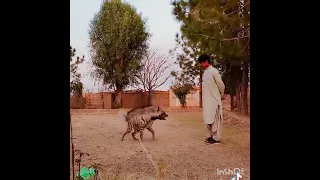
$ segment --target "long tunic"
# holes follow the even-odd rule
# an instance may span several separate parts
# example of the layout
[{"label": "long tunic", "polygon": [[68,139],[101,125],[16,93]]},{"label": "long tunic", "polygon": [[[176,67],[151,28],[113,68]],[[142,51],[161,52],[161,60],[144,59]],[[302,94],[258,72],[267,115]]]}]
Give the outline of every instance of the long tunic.
[{"label": "long tunic", "polygon": [[211,65],[205,69],[203,75],[203,119],[206,125],[207,124],[211,124],[215,122],[216,118],[216,113],[220,113],[219,114],[221,122],[223,120],[222,115],[222,105],[221,98],[224,94],[225,86],[222,80],[218,70],[213,67]]}]

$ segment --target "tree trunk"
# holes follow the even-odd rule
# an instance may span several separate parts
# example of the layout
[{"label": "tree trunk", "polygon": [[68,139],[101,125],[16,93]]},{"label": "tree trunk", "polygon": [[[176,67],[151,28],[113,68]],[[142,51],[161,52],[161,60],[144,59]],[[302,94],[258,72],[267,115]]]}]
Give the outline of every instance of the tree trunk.
[{"label": "tree trunk", "polygon": [[236,99],[235,108],[238,108],[238,111],[241,111],[240,108],[241,110],[240,106],[241,108],[240,101],[240,80],[236,80]]},{"label": "tree trunk", "polygon": [[[120,84],[116,84],[116,95],[115,102],[114,104],[115,108],[121,108],[122,106],[122,97],[123,89],[122,84],[118,83]],[[120,62],[120,69],[124,70],[123,69],[123,57],[121,57]]]},{"label": "tree trunk", "polygon": [[148,97],[147,95],[148,101],[148,105],[149,107],[152,103],[152,91],[148,91]]},{"label": "tree trunk", "polygon": [[186,107],[186,97],[183,97],[182,101],[180,101],[181,107],[184,108]]},{"label": "tree trunk", "polygon": [[248,62],[243,62],[243,71],[242,78],[241,95],[241,113],[245,115],[246,115],[250,114],[248,112],[248,97],[247,99],[248,91]]},{"label": "tree trunk", "polygon": [[121,108],[122,106],[122,94],[123,90],[122,87],[118,86],[116,88],[116,95],[114,104],[114,108],[118,109],[116,108]]},{"label": "tree trunk", "polygon": [[202,75],[203,77],[202,71],[200,71],[200,77],[199,82],[200,80],[200,85],[199,96],[200,94],[199,106],[201,109],[203,107],[202,104],[203,106],[202,101],[202,97],[203,99],[202,94],[203,96],[202,91],[202,77],[203,79]]},{"label": "tree trunk", "polygon": [[230,100],[231,98],[230,103],[231,107],[231,111],[233,111],[235,107],[234,106],[234,98],[232,94],[230,94]]}]

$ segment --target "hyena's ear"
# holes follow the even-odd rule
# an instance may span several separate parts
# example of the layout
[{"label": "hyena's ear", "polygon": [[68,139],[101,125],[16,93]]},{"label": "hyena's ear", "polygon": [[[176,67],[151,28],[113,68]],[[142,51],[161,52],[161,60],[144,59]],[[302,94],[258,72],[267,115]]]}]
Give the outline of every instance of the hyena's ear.
[{"label": "hyena's ear", "polygon": [[158,105],[157,111],[160,111],[160,107]]}]

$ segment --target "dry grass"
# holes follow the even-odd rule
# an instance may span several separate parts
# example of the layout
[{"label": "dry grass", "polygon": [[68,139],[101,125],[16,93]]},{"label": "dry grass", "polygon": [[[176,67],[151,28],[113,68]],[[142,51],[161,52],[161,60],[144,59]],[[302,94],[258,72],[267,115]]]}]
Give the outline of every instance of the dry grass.
[{"label": "dry grass", "polygon": [[222,144],[218,145],[208,145],[204,144],[205,130],[202,120],[202,111],[184,112],[169,112],[169,118],[165,121],[156,121],[153,126],[156,134],[156,140],[152,141],[151,132],[145,131],[143,145],[138,141],[134,141],[130,135],[126,136],[123,142],[120,141],[122,133],[126,130],[126,123],[117,121],[115,113],[101,110],[78,110],[71,111],[73,118],[74,143],[76,149],[79,149],[90,154],[90,156],[83,159],[82,164],[88,167],[94,164],[99,164],[99,175],[100,179],[148,179],[146,180],[156,179],[231,179],[231,176],[217,176],[217,169],[232,168],[245,168],[245,179],[248,179],[250,172],[250,149],[249,118],[241,116],[225,110],[224,115],[225,119],[224,123]]}]

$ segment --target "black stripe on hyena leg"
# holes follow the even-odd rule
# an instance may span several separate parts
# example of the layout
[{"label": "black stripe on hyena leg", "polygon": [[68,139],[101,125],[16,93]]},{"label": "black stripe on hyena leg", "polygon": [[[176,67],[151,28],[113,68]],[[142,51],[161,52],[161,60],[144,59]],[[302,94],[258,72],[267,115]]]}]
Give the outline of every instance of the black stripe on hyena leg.
[{"label": "black stripe on hyena leg", "polygon": [[123,141],[125,136],[126,136],[126,134],[130,133],[132,130],[132,123],[130,122],[128,122],[127,126],[128,124],[128,126],[126,131],[123,135],[121,140]]},{"label": "black stripe on hyena leg", "polygon": [[140,138],[142,141],[143,137],[143,130],[141,130],[140,133]]},{"label": "black stripe on hyena leg", "polygon": [[128,122],[127,132],[130,133],[131,132],[133,127],[132,128],[132,123],[130,122]]}]

